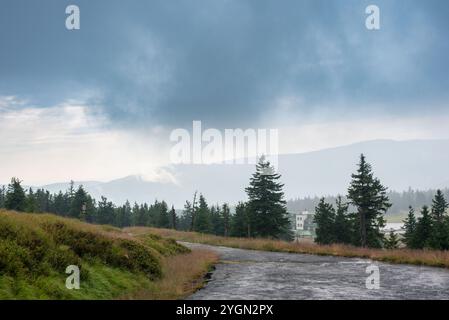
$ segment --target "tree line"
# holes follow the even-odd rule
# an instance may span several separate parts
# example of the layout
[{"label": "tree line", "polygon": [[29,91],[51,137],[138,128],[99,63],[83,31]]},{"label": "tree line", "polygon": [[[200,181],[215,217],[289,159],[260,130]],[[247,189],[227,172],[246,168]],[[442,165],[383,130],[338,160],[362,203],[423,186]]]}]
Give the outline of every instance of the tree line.
[{"label": "tree line", "polygon": [[[433,198],[437,191],[437,189],[420,190],[415,190],[410,187],[407,191],[400,192],[388,190],[387,195],[392,205],[388,210],[387,215],[391,214],[402,213],[406,214],[408,211],[410,206],[414,208],[421,208],[425,205],[432,203]],[[287,201],[287,207],[290,212],[299,212],[305,210],[313,210],[319,203],[322,197],[317,196],[311,197],[307,197],[292,199]],[[326,202],[331,203],[336,203],[338,196],[329,195],[324,197]],[[449,198],[449,191],[448,187],[441,190],[446,198]],[[350,202],[345,196],[340,196],[344,202]],[[350,204],[349,211],[354,209]]]},{"label": "tree line", "polygon": [[8,186],[0,189],[0,208],[32,213],[50,213],[98,224],[108,224],[119,227],[138,226],[146,226],[162,228],[167,228],[213,234],[223,236],[248,237],[265,237],[291,239],[291,228],[282,189],[283,185],[279,183],[280,175],[276,174],[271,164],[262,157],[256,166],[256,171],[250,179],[249,185],[246,189],[249,201],[238,203],[233,214],[228,203],[209,205],[202,194],[195,193],[192,201],[187,201],[181,214],[177,213],[173,206],[169,207],[165,201],[156,201],[151,204],[144,203],[131,205],[128,200],[124,205],[117,206],[105,197],[101,197],[99,201],[91,197],[82,185],[75,188],[72,180],[68,190],[53,194],[43,189],[32,189],[24,190],[19,179],[13,178]]},{"label": "tree line", "polygon": [[403,242],[408,248],[415,249],[432,248],[430,249],[449,250],[449,218],[446,212],[449,206],[441,190],[438,190],[432,202],[430,210],[428,206],[424,205],[421,210],[421,215],[417,220],[415,214],[414,209],[410,206],[408,215],[404,222],[404,231]]},{"label": "tree line", "polygon": [[388,195],[387,188],[382,185],[379,179],[375,177],[371,167],[362,153],[358,167],[357,172],[353,174],[347,194],[345,198],[337,196],[334,204],[327,202],[325,198],[321,198],[315,209],[314,220],[317,226],[315,241],[320,244],[328,244],[339,243],[365,247],[386,248],[392,249],[399,247],[401,240],[407,248],[418,249],[427,248],[443,250],[449,249],[449,218],[446,212],[449,206],[442,191],[438,189],[432,201],[431,209],[425,205],[421,208],[421,216],[417,219],[413,209],[410,205],[408,216],[404,222],[404,233],[403,238],[399,239],[398,235],[392,231],[386,237],[382,231],[386,223],[384,216],[387,211],[392,205]]},{"label": "tree line", "polygon": [[51,213],[62,216],[79,219],[90,223],[103,224],[108,224],[119,227],[138,226],[151,226],[165,228],[176,228],[176,216],[174,208],[169,209],[165,201],[156,201],[152,204],[139,204],[135,203],[132,207],[128,200],[123,206],[116,206],[104,196],[98,202],[91,197],[81,184],[76,189],[72,180],[68,191],[51,194],[48,190],[38,189],[35,191],[31,188],[24,190],[19,179],[13,177],[7,188],[4,187],[0,189],[0,208],[31,213]]}]

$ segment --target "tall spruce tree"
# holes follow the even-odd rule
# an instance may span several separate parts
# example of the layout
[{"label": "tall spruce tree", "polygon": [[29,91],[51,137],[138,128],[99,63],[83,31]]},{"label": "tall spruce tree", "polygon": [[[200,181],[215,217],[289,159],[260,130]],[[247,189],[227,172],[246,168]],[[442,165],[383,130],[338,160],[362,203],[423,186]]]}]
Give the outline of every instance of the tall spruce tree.
[{"label": "tall spruce tree", "polygon": [[352,175],[352,180],[348,192],[348,198],[351,204],[356,207],[357,213],[353,215],[353,224],[357,227],[359,234],[355,239],[355,244],[364,247],[381,247],[383,242],[383,235],[381,230],[385,225],[385,220],[383,216],[391,205],[387,193],[387,188],[382,185],[379,179],[375,178],[370,164],[365,161],[365,155],[361,154],[357,172]]},{"label": "tall spruce tree", "polygon": [[5,195],[5,208],[11,210],[21,211],[25,211],[27,203],[26,202],[26,195],[20,180],[16,178],[12,178]]},{"label": "tall spruce tree", "polygon": [[408,248],[412,249],[416,249],[417,248],[416,241],[416,233],[417,223],[416,218],[414,213],[414,209],[410,206],[407,218],[404,220],[404,224],[402,228],[404,231],[403,237],[403,241],[407,247]]},{"label": "tall spruce tree", "polygon": [[428,206],[423,206],[421,212],[421,216],[418,220],[416,227],[415,237],[414,239],[416,246],[416,248],[420,249],[425,248],[430,246],[430,241],[432,234],[432,221],[429,210]]},{"label": "tall spruce tree", "polygon": [[270,162],[265,160],[265,157],[261,157],[256,167],[256,171],[251,178],[249,187],[245,189],[249,198],[248,205],[248,209],[250,213],[252,231],[251,229],[252,236],[259,237],[284,238],[291,238],[291,227],[286,207],[286,201],[284,200],[283,185],[279,181],[281,176],[275,172],[274,167],[271,166]]},{"label": "tall spruce tree", "polygon": [[315,209],[314,221],[317,225],[316,229],[316,233],[315,242],[321,244],[330,244],[335,242],[334,229],[335,231],[335,210],[331,204],[325,202],[325,197],[321,198],[319,203]]},{"label": "tall spruce tree", "polygon": [[449,226],[447,218],[445,214],[449,206],[441,190],[437,190],[437,192],[432,202],[431,214],[432,224],[432,234],[429,240],[429,244],[433,249],[444,250],[449,249]]}]

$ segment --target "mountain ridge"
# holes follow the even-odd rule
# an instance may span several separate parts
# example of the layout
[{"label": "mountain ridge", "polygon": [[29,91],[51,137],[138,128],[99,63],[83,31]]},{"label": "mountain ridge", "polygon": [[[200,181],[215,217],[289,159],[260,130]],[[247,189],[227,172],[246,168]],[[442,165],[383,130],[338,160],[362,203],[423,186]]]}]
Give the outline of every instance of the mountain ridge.
[{"label": "mountain ridge", "polygon": [[[285,185],[286,200],[307,196],[333,195],[345,192],[350,180],[350,175],[355,171],[360,153],[364,153],[373,167],[374,172],[390,190],[401,191],[410,188],[422,190],[447,187],[449,180],[449,166],[444,165],[449,162],[449,140],[409,140],[405,141],[385,140],[372,140],[304,153],[279,155],[279,172],[282,176],[281,180]],[[244,190],[254,169],[254,164],[230,165],[224,164],[192,165],[187,164],[164,167],[179,183],[169,182],[149,181],[141,175],[131,175],[105,182],[95,181],[85,181],[75,182],[76,185],[82,184],[96,199],[103,195],[118,204],[125,202],[151,202],[157,199],[164,200],[180,209],[186,201],[192,198],[195,191],[201,192],[211,204],[227,202],[232,204],[247,199]],[[67,189],[69,182],[48,184],[42,187],[54,192]]]}]

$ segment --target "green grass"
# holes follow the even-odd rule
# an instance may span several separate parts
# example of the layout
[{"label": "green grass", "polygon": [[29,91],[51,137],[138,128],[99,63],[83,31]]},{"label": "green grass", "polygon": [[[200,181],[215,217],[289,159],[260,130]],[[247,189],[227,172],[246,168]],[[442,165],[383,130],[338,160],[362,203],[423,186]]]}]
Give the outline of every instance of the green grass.
[{"label": "green grass", "polygon": [[[168,257],[190,253],[189,249],[176,243],[175,241],[157,236],[134,237],[116,228],[105,226],[97,226],[70,219],[63,218],[47,214],[27,214],[0,210],[0,299],[112,299],[125,295],[152,289],[164,276],[165,261]],[[80,290],[70,290],[65,287],[66,276],[65,271],[68,265],[77,265],[81,271]]]},{"label": "green grass", "polygon": [[86,263],[85,267],[89,272],[89,277],[83,281],[81,281],[80,290],[70,290],[65,287],[65,282],[66,276],[56,272],[48,275],[36,277],[32,279],[26,277],[0,276],[0,299],[63,299],[113,299],[125,293],[139,290],[151,287],[152,283],[150,279],[141,274],[136,274],[132,272],[110,267],[100,264],[92,264]]}]

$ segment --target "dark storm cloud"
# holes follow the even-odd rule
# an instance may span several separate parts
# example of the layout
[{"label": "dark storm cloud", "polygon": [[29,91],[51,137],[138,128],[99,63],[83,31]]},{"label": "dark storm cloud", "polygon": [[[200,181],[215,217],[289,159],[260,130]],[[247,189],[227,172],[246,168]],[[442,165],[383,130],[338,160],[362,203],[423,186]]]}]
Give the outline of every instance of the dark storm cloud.
[{"label": "dark storm cloud", "polygon": [[[209,125],[222,126],[253,122],[273,110],[283,97],[296,97],[300,102],[292,106],[296,114],[323,111],[335,113],[368,107],[380,112],[400,113],[413,111],[425,105],[427,112],[436,112],[447,98],[448,87],[449,49],[447,38],[449,6],[448,1],[395,1],[325,0],[281,1],[248,0],[146,1],[29,1],[2,1],[0,16],[0,95],[15,95],[27,98],[42,106],[60,102],[66,99],[83,99],[118,123],[127,126],[141,126],[147,124],[184,125],[195,119],[206,121]],[[365,7],[373,2],[381,8],[381,30],[373,32],[365,29]],[[65,6],[76,3],[81,8],[81,31],[65,30]]]}]

